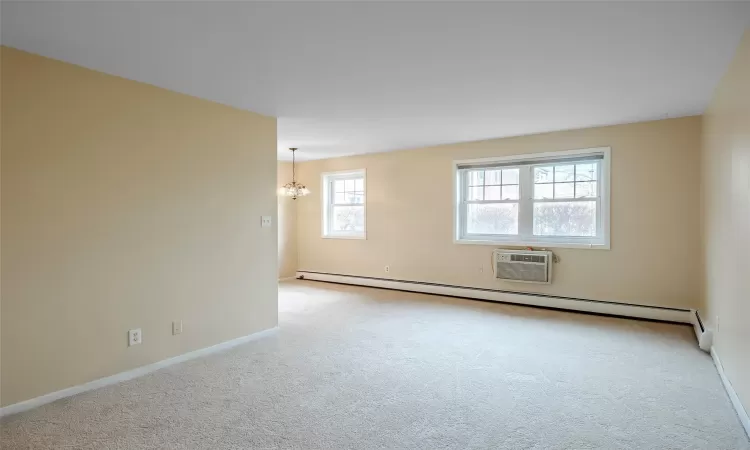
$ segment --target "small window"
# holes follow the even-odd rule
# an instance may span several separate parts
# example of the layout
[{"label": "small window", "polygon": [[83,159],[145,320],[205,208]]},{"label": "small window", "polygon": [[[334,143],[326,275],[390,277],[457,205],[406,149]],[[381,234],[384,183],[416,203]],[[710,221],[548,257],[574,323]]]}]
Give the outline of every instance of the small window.
[{"label": "small window", "polygon": [[323,174],[323,237],[333,238],[365,239],[366,207],[365,170],[352,171]]},{"label": "small window", "polygon": [[456,243],[466,243],[575,247],[609,248],[609,148],[604,148],[502,158],[456,162]]}]

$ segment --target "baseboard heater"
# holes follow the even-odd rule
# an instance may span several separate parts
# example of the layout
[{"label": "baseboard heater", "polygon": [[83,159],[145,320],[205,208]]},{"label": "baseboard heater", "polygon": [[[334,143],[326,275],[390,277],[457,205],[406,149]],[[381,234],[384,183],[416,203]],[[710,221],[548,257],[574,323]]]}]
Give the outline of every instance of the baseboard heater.
[{"label": "baseboard heater", "polygon": [[297,278],[308,280],[354,285],[455,297],[490,301],[581,312],[622,317],[644,319],[693,325],[698,330],[703,331],[696,310],[631,304],[529,293],[422,282],[315,272],[297,271]]}]

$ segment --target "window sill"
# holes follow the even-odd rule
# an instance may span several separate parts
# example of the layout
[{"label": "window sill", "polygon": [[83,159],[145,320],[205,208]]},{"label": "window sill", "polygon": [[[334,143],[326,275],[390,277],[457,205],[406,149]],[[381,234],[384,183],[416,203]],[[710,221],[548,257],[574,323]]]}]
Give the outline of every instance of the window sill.
[{"label": "window sill", "polygon": [[562,248],[588,249],[599,250],[610,250],[610,243],[565,242],[543,241],[528,241],[506,240],[484,240],[462,239],[454,239],[454,244],[469,245],[478,245],[498,247],[510,246],[543,248],[547,249]]},{"label": "window sill", "polygon": [[331,234],[327,235],[323,235],[322,238],[325,239],[335,239],[356,240],[366,240],[366,234],[356,235],[340,235]]}]

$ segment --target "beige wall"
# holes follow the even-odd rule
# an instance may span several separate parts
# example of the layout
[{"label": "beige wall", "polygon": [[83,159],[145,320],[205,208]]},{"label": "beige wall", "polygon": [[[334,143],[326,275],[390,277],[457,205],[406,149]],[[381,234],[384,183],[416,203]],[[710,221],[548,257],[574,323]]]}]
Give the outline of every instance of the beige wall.
[{"label": "beige wall", "polygon": [[[284,278],[293,277],[297,269],[297,213],[296,202],[300,200],[293,200],[287,197],[279,196],[277,201],[278,209],[278,278]],[[292,180],[292,164],[288,162],[278,162],[277,179],[277,186],[282,186]]]},{"label": "beige wall", "polygon": [[[0,255],[2,254],[2,244],[1,246],[2,238],[2,209],[1,205],[2,191],[2,175],[1,177],[2,169],[2,106],[2,58],[0,54]],[[2,389],[2,291],[2,280],[0,275],[0,408],[3,404]],[[2,258],[0,257],[0,273],[2,273]],[[0,51],[2,51],[2,47],[0,45]]]},{"label": "beige wall", "polygon": [[[2,404],[7,405],[275,326],[277,322],[277,228],[260,228],[260,215],[276,216],[276,120],[7,48],[2,48],[2,74]],[[143,345],[127,348],[127,329],[143,329]],[[184,333],[171,336],[171,321],[183,320]]]},{"label": "beige wall", "polygon": [[[565,296],[671,307],[697,307],[700,303],[700,245],[699,218],[701,117],[688,118],[570,131],[307,162],[300,164],[299,179],[310,187],[314,194],[298,201],[299,270],[434,282],[477,287],[539,292]],[[490,265],[492,246],[453,244],[452,160],[597,147],[609,145],[612,149],[611,188],[611,250],[557,249],[561,262],[555,266],[554,283],[549,286],[494,281]],[[367,240],[321,239],[321,172],[363,168],[367,170]],[[384,265],[390,265],[390,274],[384,272]]]},{"label": "beige wall", "polygon": [[704,241],[706,248],[706,308],[703,315],[715,333],[714,347],[722,362],[727,376],[745,407],[750,412],[750,303],[750,265],[747,260],[750,250],[750,29],[745,34],[733,62],[718,87],[704,118],[704,217]]}]

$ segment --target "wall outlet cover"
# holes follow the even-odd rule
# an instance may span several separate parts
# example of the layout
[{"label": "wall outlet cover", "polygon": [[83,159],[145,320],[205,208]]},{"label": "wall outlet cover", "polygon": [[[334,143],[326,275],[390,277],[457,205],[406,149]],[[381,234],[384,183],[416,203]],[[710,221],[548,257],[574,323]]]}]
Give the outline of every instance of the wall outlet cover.
[{"label": "wall outlet cover", "polygon": [[261,219],[261,226],[264,227],[271,227],[272,225],[272,217],[270,216],[262,216]]},{"label": "wall outlet cover", "polygon": [[173,335],[178,335],[182,333],[183,328],[182,321],[174,321],[172,324],[172,329]]},{"label": "wall outlet cover", "polygon": [[128,331],[128,346],[130,346],[137,345],[142,343],[142,332],[140,328],[138,329],[133,329]]}]

